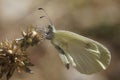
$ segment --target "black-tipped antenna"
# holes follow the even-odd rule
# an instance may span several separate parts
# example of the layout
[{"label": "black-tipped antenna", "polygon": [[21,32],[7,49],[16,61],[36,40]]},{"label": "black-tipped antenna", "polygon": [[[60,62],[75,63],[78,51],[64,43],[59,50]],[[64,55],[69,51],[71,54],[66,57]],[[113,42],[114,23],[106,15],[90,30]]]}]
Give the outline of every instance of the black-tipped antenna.
[{"label": "black-tipped antenna", "polygon": [[[46,12],[43,8],[38,8],[38,10],[42,10],[44,12],[48,19],[51,25],[53,25],[52,21],[51,20]],[[44,18],[46,16],[40,16],[40,18]]]}]

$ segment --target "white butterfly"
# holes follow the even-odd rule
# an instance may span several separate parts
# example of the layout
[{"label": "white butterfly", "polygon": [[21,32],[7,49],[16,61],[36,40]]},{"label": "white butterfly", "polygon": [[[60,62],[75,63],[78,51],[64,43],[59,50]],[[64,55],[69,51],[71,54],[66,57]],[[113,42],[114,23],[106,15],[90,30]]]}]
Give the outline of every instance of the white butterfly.
[{"label": "white butterfly", "polygon": [[49,25],[48,29],[50,30],[47,32],[47,36],[46,38],[50,40],[51,40],[51,42],[59,52],[59,55],[62,61],[65,65],[67,68],[68,70],[71,64],[74,67],[80,72],[84,74],[90,74],[98,72],[102,70],[104,70],[109,66],[111,59],[111,55],[109,51],[106,47],[99,43],[93,40],[83,36],[77,34],[69,31],[61,30],[55,30],[54,26],[50,25]]}]

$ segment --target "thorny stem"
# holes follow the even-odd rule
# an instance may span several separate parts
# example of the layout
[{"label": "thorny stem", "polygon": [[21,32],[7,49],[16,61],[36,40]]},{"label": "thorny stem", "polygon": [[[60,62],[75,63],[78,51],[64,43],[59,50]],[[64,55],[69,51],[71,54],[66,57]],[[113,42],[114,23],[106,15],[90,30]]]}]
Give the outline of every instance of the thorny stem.
[{"label": "thorny stem", "polygon": [[2,75],[6,75],[7,80],[9,80],[13,74],[16,69],[19,72],[24,71],[28,73],[32,73],[32,71],[27,67],[32,66],[34,65],[31,63],[29,58],[28,57],[26,53],[26,49],[31,46],[33,46],[37,44],[45,39],[45,33],[42,29],[41,31],[36,29],[35,27],[32,27],[28,28],[26,32],[24,31],[22,31],[22,38],[16,39],[10,42],[11,41],[7,41],[7,40],[0,43],[0,79],[4,76]]}]

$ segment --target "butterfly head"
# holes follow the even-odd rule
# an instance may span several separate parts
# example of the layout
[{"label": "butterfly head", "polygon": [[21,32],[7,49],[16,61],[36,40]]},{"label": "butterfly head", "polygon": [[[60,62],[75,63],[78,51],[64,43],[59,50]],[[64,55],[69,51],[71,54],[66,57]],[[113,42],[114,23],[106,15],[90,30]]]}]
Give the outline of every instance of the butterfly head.
[{"label": "butterfly head", "polygon": [[55,29],[53,25],[48,25],[48,31],[46,33],[46,39],[51,40],[52,39],[54,35]]}]

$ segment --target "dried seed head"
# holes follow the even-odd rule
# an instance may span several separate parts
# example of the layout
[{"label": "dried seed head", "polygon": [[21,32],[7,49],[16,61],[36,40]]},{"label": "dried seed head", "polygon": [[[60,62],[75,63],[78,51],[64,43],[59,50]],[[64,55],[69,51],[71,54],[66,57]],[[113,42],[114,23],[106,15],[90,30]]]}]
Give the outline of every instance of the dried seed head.
[{"label": "dried seed head", "polygon": [[[27,67],[31,65],[27,65],[29,64],[27,63],[32,64],[27,56],[24,52],[20,51],[19,46],[17,47],[16,43],[15,45],[14,42],[14,41],[10,43],[11,42],[3,41],[5,42],[1,42],[0,49],[0,68],[1,66],[0,73],[0,77],[1,79],[3,75],[6,75],[7,79],[7,80],[11,79],[10,78],[13,74],[16,69],[19,71],[24,70],[22,71],[29,72],[25,69],[26,68],[30,70],[30,69]],[[29,74],[30,73],[31,73],[30,71]]]},{"label": "dried seed head", "polygon": [[21,39],[19,39],[15,40],[15,43],[20,46],[21,50],[22,48],[22,51],[24,51],[30,46],[36,45],[37,44],[45,39],[45,36],[42,35],[46,34],[41,31],[37,31],[37,28],[33,27],[29,27],[26,32],[24,31],[22,31],[23,38]]},{"label": "dried seed head", "polygon": [[24,37],[14,40],[11,42],[7,40],[0,43],[0,77],[1,79],[3,75],[6,75],[7,79],[8,80],[10,79],[16,69],[19,72],[24,71],[30,73],[32,73],[32,71],[27,67],[32,66],[34,65],[30,62],[30,60],[26,54],[25,52],[28,47],[31,46],[35,45],[44,40],[45,38],[45,34],[47,34],[43,31],[33,27],[29,27],[31,28],[28,28],[26,32],[24,31],[22,31],[22,36]]}]

